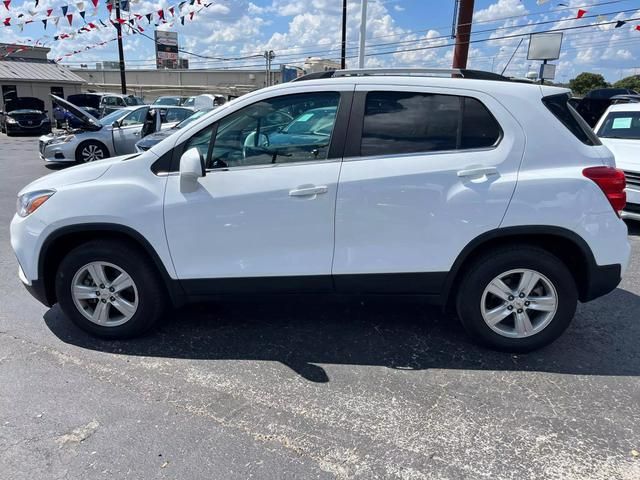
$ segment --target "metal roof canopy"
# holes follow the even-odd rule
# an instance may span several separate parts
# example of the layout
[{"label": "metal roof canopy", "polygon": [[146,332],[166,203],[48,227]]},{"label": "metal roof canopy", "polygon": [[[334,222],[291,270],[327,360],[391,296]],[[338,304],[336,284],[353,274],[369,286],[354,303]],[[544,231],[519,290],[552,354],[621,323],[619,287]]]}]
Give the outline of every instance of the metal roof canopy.
[{"label": "metal roof canopy", "polygon": [[29,59],[24,59],[16,58],[0,60],[0,81],[22,81],[43,82],[77,84],[84,84],[86,81],[65,67],[59,65],[52,61],[40,61]]}]

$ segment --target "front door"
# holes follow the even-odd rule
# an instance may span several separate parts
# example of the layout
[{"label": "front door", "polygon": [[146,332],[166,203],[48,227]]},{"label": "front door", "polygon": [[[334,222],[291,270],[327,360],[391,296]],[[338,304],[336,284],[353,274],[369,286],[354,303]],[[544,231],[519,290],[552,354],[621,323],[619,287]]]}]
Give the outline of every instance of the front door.
[{"label": "front door", "polygon": [[336,208],[336,244],[333,271],[336,288],[344,290],[438,294],[443,280],[461,250],[477,236],[500,225],[515,187],[518,169],[522,158],[525,137],[517,122],[494,98],[479,92],[415,87],[390,87],[382,85],[356,88],[349,139],[340,178]]},{"label": "front door", "polygon": [[270,98],[240,108],[201,130],[177,147],[182,153],[196,146],[206,160],[207,173],[199,182],[195,191],[181,191],[179,175],[169,175],[165,199],[165,223],[168,242],[177,275],[190,294],[207,294],[241,292],[321,291],[331,289],[331,264],[333,255],[335,203],[345,129],[351,95],[340,92],[338,87],[335,92],[299,93]]},{"label": "front door", "polygon": [[120,121],[120,128],[113,128],[113,138],[116,155],[123,155],[135,152],[135,145],[141,138],[142,127],[149,107],[142,107],[132,111]]}]

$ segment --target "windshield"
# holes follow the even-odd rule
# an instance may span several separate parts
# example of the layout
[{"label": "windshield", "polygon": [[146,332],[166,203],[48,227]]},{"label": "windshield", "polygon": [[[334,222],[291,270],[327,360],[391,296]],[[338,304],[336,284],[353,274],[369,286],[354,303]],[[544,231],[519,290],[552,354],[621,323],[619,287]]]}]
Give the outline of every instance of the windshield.
[{"label": "windshield", "polygon": [[67,101],[75,105],[80,107],[84,107],[99,108],[100,104],[100,95],[80,94],[75,95],[70,95],[67,97]]},{"label": "windshield", "polygon": [[598,136],[604,138],[636,139],[640,139],[640,111],[621,111],[619,112],[610,112],[605,119],[598,131]]},{"label": "windshield", "polygon": [[123,117],[125,115],[131,112],[131,110],[117,110],[101,118],[99,121],[102,126],[110,126],[116,121]]},{"label": "windshield", "polygon": [[159,98],[155,100],[154,105],[166,105],[173,106],[180,105],[180,98],[178,97],[159,97]]},{"label": "windshield", "polygon": [[204,109],[196,112],[195,113],[176,125],[174,128],[178,129],[182,128],[187,125],[208,113],[213,109]]},{"label": "windshield", "polygon": [[309,134],[309,132],[320,134],[330,135],[336,114],[336,107],[332,107],[328,108],[325,108],[310,110],[294,119],[291,123],[282,130],[284,133],[295,134]]}]

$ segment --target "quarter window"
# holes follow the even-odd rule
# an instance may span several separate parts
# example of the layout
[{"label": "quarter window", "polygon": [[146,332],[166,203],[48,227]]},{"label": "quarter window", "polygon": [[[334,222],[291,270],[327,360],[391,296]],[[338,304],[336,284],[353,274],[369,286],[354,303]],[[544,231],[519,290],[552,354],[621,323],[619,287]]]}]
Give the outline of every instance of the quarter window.
[{"label": "quarter window", "polygon": [[448,95],[407,92],[371,92],[367,94],[361,146],[361,155],[366,156],[442,151],[488,147],[494,145],[501,137],[501,129],[497,122],[482,103],[473,98]]}]

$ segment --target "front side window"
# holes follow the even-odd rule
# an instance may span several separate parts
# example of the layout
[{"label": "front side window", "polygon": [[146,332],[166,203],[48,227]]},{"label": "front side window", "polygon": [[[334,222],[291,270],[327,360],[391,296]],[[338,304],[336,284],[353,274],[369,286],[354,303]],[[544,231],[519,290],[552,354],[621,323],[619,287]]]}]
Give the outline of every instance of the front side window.
[{"label": "front side window", "polygon": [[435,94],[408,92],[371,92],[367,94],[360,155],[367,156],[442,151],[491,147],[496,144],[502,135],[499,124],[483,104],[474,98]]},{"label": "front side window", "polygon": [[173,109],[168,109],[165,117],[165,122],[170,123],[176,122],[180,122],[185,119],[193,113],[191,110],[179,108]]},{"label": "front side window", "polygon": [[322,92],[291,95],[270,99],[250,105],[222,119],[219,123],[211,154],[207,159],[207,168],[223,168],[323,160],[327,160],[340,97],[338,92]]},{"label": "front side window", "polygon": [[146,108],[141,108],[134,111],[128,115],[122,120],[121,125],[123,127],[133,126],[140,125],[144,122],[146,116],[147,110]]},{"label": "front side window", "polygon": [[621,111],[619,112],[613,112],[609,113],[603,122],[597,133],[599,137],[604,138],[633,139],[635,140],[640,139],[640,111]]}]

